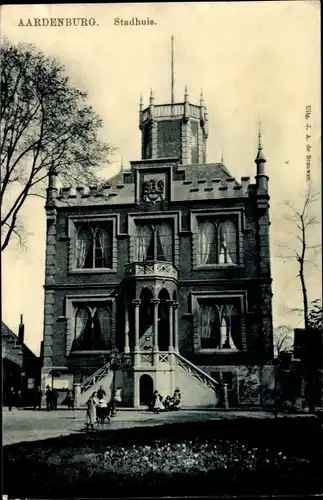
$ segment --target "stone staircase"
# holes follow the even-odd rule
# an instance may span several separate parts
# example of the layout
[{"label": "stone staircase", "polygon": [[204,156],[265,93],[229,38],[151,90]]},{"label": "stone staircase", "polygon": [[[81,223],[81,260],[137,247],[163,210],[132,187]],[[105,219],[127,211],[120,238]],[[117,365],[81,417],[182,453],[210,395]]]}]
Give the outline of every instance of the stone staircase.
[{"label": "stone staircase", "polygon": [[92,393],[97,391],[102,384],[107,395],[106,396],[107,400],[110,400],[111,395],[113,376],[110,361],[103,366],[77,386],[78,393],[77,402],[77,406],[84,406],[87,400],[88,400]]},{"label": "stone staircase", "polygon": [[220,390],[219,383],[201,369],[179,354],[180,353],[174,352],[176,362],[175,367],[175,375],[176,385],[180,387],[182,398],[181,406],[188,408],[206,408],[208,407],[213,408],[218,404],[220,395],[219,394]]},{"label": "stone staircase", "polygon": [[[182,397],[182,406],[188,408],[213,408],[219,403],[219,383],[198,367],[182,356],[178,352],[173,353],[175,362],[173,368],[175,372],[174,384],[180,388]],[[102,384],[106,393],[106,398],[109,400],[111,396],[112,385],[113,381],[113,372],[111,368],[110,362],[108,362],[80,384],[78,384],[77,390],[78,394],[77,401],[77,406],[84,406],[86,402],[93,392],[97,391]],[[166,364],[169,364],[169,355],[164,353],[165,360],[163,369],[167,371]],[[144,344],[144,340],[140,346],[143,358]],[[126,354],[121,354],[123,361],[126,361]],[[122,369],[118,374],[122,374]]]}]

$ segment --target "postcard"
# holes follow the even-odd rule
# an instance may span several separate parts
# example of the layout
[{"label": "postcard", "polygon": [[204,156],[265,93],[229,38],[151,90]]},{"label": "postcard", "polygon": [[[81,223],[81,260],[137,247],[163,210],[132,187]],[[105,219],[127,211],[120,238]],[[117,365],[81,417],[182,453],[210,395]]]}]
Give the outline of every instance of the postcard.
[{"label": "postcard", "polygon": [[9,498],[88,498],[302,494],[323,493],[321,448],[323,395],[321,191],[320,2],[296,1],[3,5],[1,11],[1,204],[4,493]]}]

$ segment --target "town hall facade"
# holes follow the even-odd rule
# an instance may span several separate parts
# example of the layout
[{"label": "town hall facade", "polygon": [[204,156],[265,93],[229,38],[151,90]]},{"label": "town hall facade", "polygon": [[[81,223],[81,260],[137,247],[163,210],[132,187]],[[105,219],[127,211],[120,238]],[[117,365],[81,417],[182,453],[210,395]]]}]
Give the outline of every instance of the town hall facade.
[{"label": "town hall facade", "polygon": [[269,245],[269,200],[266,162],[260,136],[253,180],[247,177],[233,178],[223,163],[206,163],[206,146],[208,135],[207,112],[202,94],[198,104],[191,103],[186,88],[182,102],[156,105],[152,92],[147,107],[140,103],[141,157],[99,187],[74,187],[57,189],[55,174],[50,177],[46,204],[47,226],[44,331],[42,380],[43,388],[57,373],[62,384],[75,390],[76,404],[82,404],[100,384],[109,392],[112,386],[111,353],[118,349],[120,361],[116,376],[125,405],[138,407],[148,404],[153,390],[157,389],[164,396],[173,393],[175,387],[180,387],[184,407],[206,407],[219,405],[221,383],[227,384],[229,405],[263,404],[273,383],[271,363],[273,356],[272,321],[272,296]]}]

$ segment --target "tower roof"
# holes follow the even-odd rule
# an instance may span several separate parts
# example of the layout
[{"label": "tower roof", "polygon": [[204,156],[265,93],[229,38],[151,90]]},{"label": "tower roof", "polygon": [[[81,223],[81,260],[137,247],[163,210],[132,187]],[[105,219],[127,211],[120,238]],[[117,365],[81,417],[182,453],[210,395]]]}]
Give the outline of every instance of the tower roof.
[{"label": "tower roof", "polygon": [[263,151],[262,138],[261,124],[259,121],[258,136],[258,150],[257,155],[255,161],[257,163],[263,162],[264,163],[266,162],[266,158]]}]

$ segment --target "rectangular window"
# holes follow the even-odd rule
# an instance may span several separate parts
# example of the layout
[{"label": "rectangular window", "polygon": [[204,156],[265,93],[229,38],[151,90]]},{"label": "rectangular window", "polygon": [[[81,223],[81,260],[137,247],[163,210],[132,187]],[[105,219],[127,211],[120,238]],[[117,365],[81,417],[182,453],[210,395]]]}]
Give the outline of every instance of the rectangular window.
[{"label": "rectangular window", "polygon": [[112,349],[112,312],[109,304],[88,305],[84,304],[76,308],[74,312],[74,332],[71,350],[74,351],[92,351],[90,350],[101,351]]},{"label": "rectangular window", "polygon": [[218,217],[214,218],[202,218],[198,220],[198,261],[199,265],[233,265],[237,264],[238,260],[237,231],[237,223],[235,219],[222,218]]},{"label": "rectangular window", "polygon": [[239,302],[233,300],[209,299],[201,299],[199,302],[199,309],[198,313],[199,321],[199,326],[200,348],[203,349],[221,350],[225,349],[242,350],[241,321],[241,311]]},{"label": "rectangular window", "polygon": [[75,224],[75,242],[74,267],[77,269],[112,269],[112,243],[113,227],[111,222],[83,222]]},{"label": "rectangular window", "polygon": [[136,258],[138,262],[151,261],[158,261],[173,262],[173,229],[171,224],[164,222],[160,224],[152,222],[153,223],[138,224],[136,228],[136,252],[137,254]]}]

